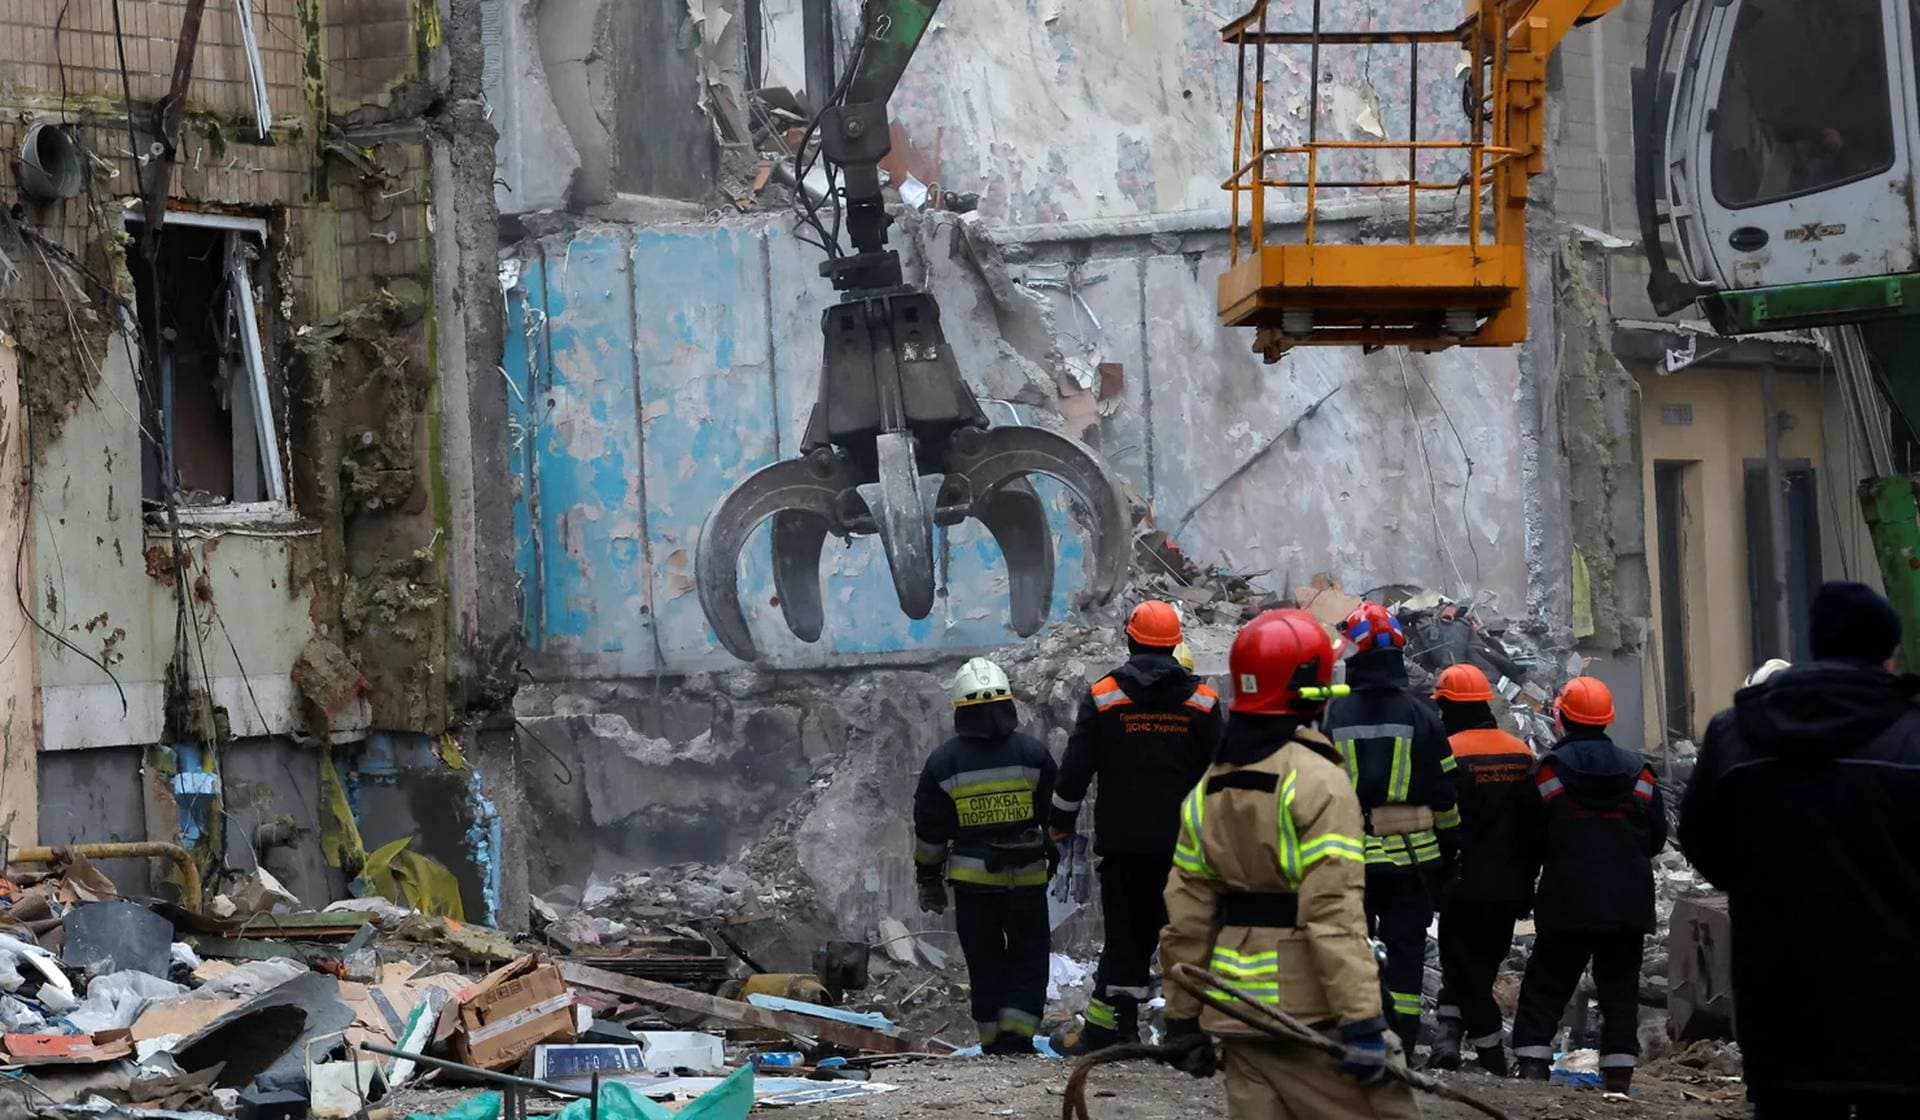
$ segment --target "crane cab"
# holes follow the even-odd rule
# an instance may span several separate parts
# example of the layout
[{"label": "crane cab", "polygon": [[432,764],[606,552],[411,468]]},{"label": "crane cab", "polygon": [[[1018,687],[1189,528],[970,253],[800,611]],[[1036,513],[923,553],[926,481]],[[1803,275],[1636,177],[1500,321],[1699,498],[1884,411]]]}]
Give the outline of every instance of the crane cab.
[{"label": "crane cab", "polygon": [[[1668,315],[1697,301],[1719,331],[1737,334],[1920,313],[1920,219],[1915,218],[1915,153],[1920,151],[1920,122],[1916,121],[1915,0],[1658,0],[1635,105],[1641,133],[1636,172],[1644,242],[1653,271],[1649,287],[1657,309]],[[1663,243],[1678,257],[1678,271],[1669,265]]]}]

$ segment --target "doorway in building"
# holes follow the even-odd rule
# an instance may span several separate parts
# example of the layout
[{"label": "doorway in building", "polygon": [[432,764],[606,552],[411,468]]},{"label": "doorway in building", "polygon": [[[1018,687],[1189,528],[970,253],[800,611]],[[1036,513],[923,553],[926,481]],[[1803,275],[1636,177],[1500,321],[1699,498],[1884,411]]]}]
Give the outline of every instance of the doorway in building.
[{"label": "doorway in building", "polygon": [[1699,472],[1698,461],[1656,460],[1654,467],[1654,490],[1658,576],[1662,592],[1659,625],[1660,657],[1664,727],[1667,740],[1693,738],[1693,701],[1688,655],[1689,606],[1693,593],[1688,576],[1689,544],[1693,526],[1687,495]]},{"label": "doorway in building", "polygon": [[1797,662],[1810,659],[1809,606],[1822,581],[1821,546],[1815,469],[1808,460],[1784,460],[1781,468],[1785,497],[1786,569],[1784,583],[1789,634],[1778,635],[1778,618],[1772,597],[1773,553],[1767,497],[1765,460],[1749,459],[1745,465],[1745,485],[1752,662],[1755,666],[1774,656]]}]

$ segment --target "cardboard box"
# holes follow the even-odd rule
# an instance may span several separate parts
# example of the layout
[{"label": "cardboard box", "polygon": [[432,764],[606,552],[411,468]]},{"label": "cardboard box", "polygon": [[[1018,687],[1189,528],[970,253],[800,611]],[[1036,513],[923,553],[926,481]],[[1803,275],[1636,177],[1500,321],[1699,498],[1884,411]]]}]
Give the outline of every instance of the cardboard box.
[{"label": "cardboard box", "polygon": [[460,993],[444,1010],[436,1037],[448,1041],[456,1061],[486,1069],[509,1069],[540,1043],[571,1042],[577,1039],[573,993],[556,967],[529,954],[511,962]]}]

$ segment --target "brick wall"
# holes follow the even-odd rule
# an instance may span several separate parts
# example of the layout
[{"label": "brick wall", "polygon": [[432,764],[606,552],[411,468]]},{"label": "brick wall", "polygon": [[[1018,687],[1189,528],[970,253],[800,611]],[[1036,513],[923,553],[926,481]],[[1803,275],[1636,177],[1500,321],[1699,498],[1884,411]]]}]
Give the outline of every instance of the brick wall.
[{"label": "brick wall", "polygon": [[[382,103],[390,88],[415,76],[422,32],[414,25],[415,7],[409,0],[329,0],[326,34],[327,57],[335,61],[328,76],[328,97],[334,112],[346,112],[365,105]],[[433,10],[430,0],[425,10]]]},{"label": "brick wall", "polygon": [[[10,76],[12,100],[24,94],[59,95],[63,87],[70,97],[105,97],[117,102],[123,94],[114,31],[114,0],[0,0],[0,72]],[[238,18],[231,4],[211,0],[205,10],[195,65],[191,106],[224,116],[243,113],[251,118],[253,101]],[[165,93],[186,4],[181,0],[119,0],[126,67],[135,100],[148,100]],[[304,47],[300,31],[297,0],[250,0],[272,111],[276,118],[300,116],[306,107],[300,65]]]},{"label": "brick wall", "polygon": [[[249,0],[274,124],[268,137],[260,137],[239,21],[230,2],[210,0],[205,9],[172,196],[175,206],[233,208],[269,217],[286,238],[283,262],[296,318],[311,319],[363,295],[383,277],[428,273],[426,211],[428,178],[424,134],[416,123],[383,121],[377,142],[347,135],[348,146],[371,155],[374,173],[323,152],[314,98],[336,114],[386,103],[394,89],[419,72],[418,49],[436,25],[417,30],[410,0],[323,0],[317,23],[303,0]],[[88,153],[89,195],[27,209],[39,231],[110,274],[99,248],[125,200],[136,193],[114,28],[114,0],[0,0],[0,154],[0,191],[13,196],[12,158],[32,122],[64,123]],[[181,0],[119,0],[120,34],[137,120],[144,126],[148,104],[166,91],[185,5]],[[30,251],[12,297],[34,303],[59,302],[60,286]],[[319,27],[318,42],[307,42],[310,22]],[[313,285],[338,278],[338,288],[319,290]],[[328,210],[325,222],[314,222],[316,207]],[[308,83],[310,62],[320,80]]]}]

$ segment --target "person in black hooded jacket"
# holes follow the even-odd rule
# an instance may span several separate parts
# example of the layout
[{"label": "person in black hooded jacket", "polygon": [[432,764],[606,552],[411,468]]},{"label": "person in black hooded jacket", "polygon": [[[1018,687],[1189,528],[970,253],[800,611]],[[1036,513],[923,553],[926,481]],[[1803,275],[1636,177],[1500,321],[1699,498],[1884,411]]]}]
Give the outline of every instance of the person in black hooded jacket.
[{"label": "person in black hooded jacket", "polygon": [[1914,1007],[1920,1007],[1920,754],[1920,677],[1891,672],[1900,637],[1900,619],[1886,600],[1862,584],[1828,583],[1811,603],[1811,659],[1735,693],[1733,706],[1712,719],[1680,808],[1679,839],[1683,853],[1708,880],[1728,893],[1736,1028],[1756,1120],[1889,1120],[1920,1115],[1920,1047],[1913,1032]]},{"label": "person in black hooded jacket", "polygon": [[1561,1016],[1590,962],[1602,1018],[1600,1071],[1608,1091],[1628,1092],[1638,1054],[1638,992],[1645,937],[1655,926],[1655,892],[1651,859],[1665,847],[1668,826],[1655,776],[1640,753],[1614,745],[1605,729],[1616,719],[1612,694],[1599,679],[1578,676],[1563,688],[1555,706],[1563,738],[1534,768],[1535,797],[1521,826],[1523,847],[1542,868],[1534,905],[1537,935],[1523,979],[1512,1039],[1522,1078],[1547,1080]]},{"label": "person in black hooded jacket", "polygon": [[1105,938],[1082,1028],[1060,1033],[1054,1044],[1065,1053],[1079,1055],[1138,1038],[1138,1007],[1149,996],[1151,958],[1167,918],[1164,893],[1178,836],[1180,805],[1209,767],[1223,728],[1218,694],[1175,659],[1183,635],[1178,614],[1170,603],[1149,599],[1133,609],[1126,625],[1130,659],[1093,685],[1082,700],[1064,755],[1048,818],[1049,836],[1063,842],[1075,832],[1082,802],[1097,781],[1094,836]]}]

